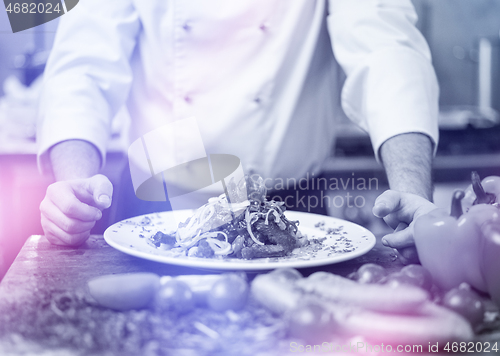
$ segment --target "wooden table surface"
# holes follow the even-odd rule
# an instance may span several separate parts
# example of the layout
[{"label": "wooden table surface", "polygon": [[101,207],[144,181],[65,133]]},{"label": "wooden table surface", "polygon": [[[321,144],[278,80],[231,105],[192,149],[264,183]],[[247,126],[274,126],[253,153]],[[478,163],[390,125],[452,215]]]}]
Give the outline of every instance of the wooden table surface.
[{"label": "wooden table surface", "polygon": [[[9,303],[25,298],[33,298],[33,290],[84,290],[88,279],[102,275],[109,274],[139,272],[151,272],[161,275],[208,274],[215,272],[208,270],[190,268],[159,263],[134,257],[121,252],[108,245],[100,235],[92,235],[84,245],[77,248],[51,245],[43,236],[36,235],[29,238],[4,278],[0,284],[0,312]],[[345,276],[354,271],[361,265],[371,262],[379,264],[391,271],[400,269],[403,265],[397,259],[395,253],[390,249],[383,246],[378,238],[376,246],[368,253],[355,259],[340,263],[321,267],[301,269],[301,273],[305,276],[320,270],[327,271]]]},{"label": "wooden table surface", "polygon": [[[123,253],[107,245],[102,236],[93,236],[83,245],[77,248],[57,246],[52,245],[42,236],[32,236],[26,243],[10,269],[0,284],[0,340],[15,332],[17,338],[22,337],[18,335],[23,329],[19,324],[26,323],[25,315],[36,315],[39,304],[38,300],[40,296],[49,295],[56,292],[60,294],[64,292],[85,294],[87,281],[94,277],[107,274],[135,272],[153,272],[160,275],[202,274],[215,273],[211,271],[169,265],[140,259]],[[328,271],[345,276],[354,271],[360,266],[369,262],[377,263],[385,267],[390,271],[399,270],[402,266],[392,250],[383,246],[377,238],[377,243],[371,251],[364,255],[352,260],[332,265],[300,270],[304,276],[319,270]],[[490,332],[493,337],[500,339],[500,333]],[[18,313],[20,318],[15,321]]]}]

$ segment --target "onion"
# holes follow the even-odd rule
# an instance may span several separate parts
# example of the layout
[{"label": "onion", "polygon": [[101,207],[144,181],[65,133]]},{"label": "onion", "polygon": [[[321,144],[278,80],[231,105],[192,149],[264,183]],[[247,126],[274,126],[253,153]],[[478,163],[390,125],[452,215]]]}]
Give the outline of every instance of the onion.
[{"label": "onion", "polygon": [[232,251],[232,245],[227,242],[212,238],[206,238],[207,243],[208,243],[216,255],[227,255],[231,253]]},{"label": "onion", "polygon": [[251,230],[251,220],[255,215],[256,217],[256,213],[249,214],[249,211],[247,210],[246,209],[245,216],[247,230],[250,236],[255,243],[259,245],[264,245],[264,243],[258,240],[253,234]]}]

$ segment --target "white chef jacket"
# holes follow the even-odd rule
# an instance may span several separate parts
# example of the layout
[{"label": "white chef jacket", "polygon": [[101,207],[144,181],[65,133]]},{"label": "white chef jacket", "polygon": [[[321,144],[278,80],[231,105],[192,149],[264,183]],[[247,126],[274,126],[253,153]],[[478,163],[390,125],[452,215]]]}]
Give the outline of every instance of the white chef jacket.
[{"label": "white chef jacket", "polygon": [[[252,169],[267,177],[298,178],[318,171],[331,150],[335,134],[336,119],[341,111],[340,104],[348,117],[369,132],[376,155],[384,141],[398,134],[416,132],[428,135],[436,147],[438,138],[437,115],[438,87],[427,44],[414,25],[417,18],[410,0],[89,0],[84,0],[62,17],[51,55],[46,68],[40,110],[39,139],[39,162],[42,169],[48,163],[47,152],[50,147],[64,140],[77,139],[89,141],[97,147],[104,159],[113,116],[125,103],[132,119],[132,141],[158,127],[186,117],[196,117],[207,153],[228,153],[238,156],[247,170]],[[347,77],[341,91],[339,85],[342,70]]]}]

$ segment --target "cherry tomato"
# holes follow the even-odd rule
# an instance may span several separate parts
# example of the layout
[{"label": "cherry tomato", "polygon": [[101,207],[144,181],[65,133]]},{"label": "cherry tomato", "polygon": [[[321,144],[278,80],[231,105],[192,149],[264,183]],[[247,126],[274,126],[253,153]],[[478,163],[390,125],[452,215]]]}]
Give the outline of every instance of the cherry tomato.
[{"label": "cherry tomato", "polygon": [[408,276],[400,272],[396,272],[390,274],[382,279],[381,283],[388,285],[389,287],[396,288],[402,285],[416,285],[416,283],[415,279]]},{"label": "cherry tomato", "polygon": [[235,274],[227,274],[215,282],[208,294],[207,301],[211,309],[220,312],[228,310],[238,310],[244,307],[249,294],[249,287],[247,281],[239,275]]},{"label": "cherry tomato", "polygon": [[430,290],[433,284],[432,277],[429,271],[420,265],[412,264],[406,266],[401,269],[401,273],[411,278],[415,281],[415,285],[416,285],[426,290]]},{"label": "cherry tomato", "polygon": [[295,269],[291,268],[280,268],[268,273],[271,275],[275,278],[278,283],[293,283],[297,280],[303,278],[303,277],[300,272]]},{"label": "cherry tomato", "polygon": [[173,279],[166,282],[157,292],[155,300],[155,304],[158,309],[164,311],[174,311],[180,313],[185,313],[194,309],[195,303],[193,294],[189,286],[184,282]]},{"label": "cherry tomato", "polygon": [[319,304],[310,302],[301,304],[289,312],[287,317],[289,332],[289,336],[312,342],[321,342],[328,341],[329,338],[335,330],[335,325],[331,313]]},{"label": "cherry tomato", "polygon": [[368,263],[361,266],[358,270],[356,276],[358,282],[365,284],[375,283],[379,282],[382,278],[386,276],[387,274],[386,270],[382,266],[372,263]]},{"label": "cherry tomato", "polygon": [[471,289],[469,285],[464,283],[457,288],[452,289],[446,293],[443,299],[443,305],[448,308],[456,312],[464,317],[474,326],[483,321],[485,309],[484,304],[479,295]]}]

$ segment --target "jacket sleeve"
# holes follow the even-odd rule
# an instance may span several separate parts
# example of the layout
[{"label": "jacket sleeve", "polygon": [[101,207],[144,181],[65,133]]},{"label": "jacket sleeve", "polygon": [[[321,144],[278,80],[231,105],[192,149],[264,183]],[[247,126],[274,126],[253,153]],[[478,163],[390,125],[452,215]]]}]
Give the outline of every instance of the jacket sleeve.
[{"label": "jacket sleeve", "polygon": [[335,57],[347,76],[342,92],[342,106],[347,116],[370,134],[375,154],[379,161],[379,149],[386,140],[399,134],[413,132],[427,134],[434,143],[434,153],[437,147],[439,133],[438,128],[438,99],[439,91],[429,49],[424,38],[415,26],[417,16],[410,0],[329,0],[328,27]]},{"label": "jacket sleeve", "polygon": [[131,0],[87,0],[81,2],[73,9],[61,18],[54,45],[44,75],[44,82],[40,102],[37,128],[38,160],[40,171],[46,171],[49,167],[48,150],[57,143],[71,139],[85,140],[93,144],[99,151],[104,165],[106,148],[111,128],[111,120],[126,100],[132,79],[132,73],[129,61],[135,47],[136,39],[140,26],[139,20]]}]

